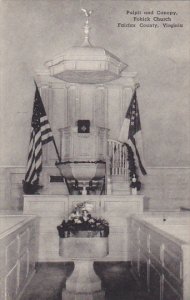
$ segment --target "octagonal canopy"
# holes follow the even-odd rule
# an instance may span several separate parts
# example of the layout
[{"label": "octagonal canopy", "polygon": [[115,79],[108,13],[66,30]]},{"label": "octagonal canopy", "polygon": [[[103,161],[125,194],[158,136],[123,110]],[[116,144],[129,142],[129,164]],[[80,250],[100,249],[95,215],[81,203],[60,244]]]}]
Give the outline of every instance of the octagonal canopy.
[{"label": "octagonal canopy", "polygon": [[82,9],[84,11],[87,18],[84,29],[85,36],[83,44],[81,46],[73,47],[67,50],[61,55],[47,62],[46,65],[50,71],[50,75],[57,78],[68,82],[81,83],[101,83],[110,81],[119,78],[121,73],[127,66],[126,64],[121,61],[118,57],[101,47],[96,47],[92,46],[89,40],[89,30],[88,19],[92,12]]}]

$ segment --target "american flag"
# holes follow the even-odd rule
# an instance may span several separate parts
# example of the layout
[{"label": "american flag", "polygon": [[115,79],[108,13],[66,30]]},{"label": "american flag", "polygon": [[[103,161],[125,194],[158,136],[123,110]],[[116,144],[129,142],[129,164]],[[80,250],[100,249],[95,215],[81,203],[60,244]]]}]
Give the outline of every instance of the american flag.
[{"label": "american flag", "polygon": [[33,185],[38,184],[39,177],[40,173],[42,170],[42,145],[48,143],[54,139],[53,136],[50,126],[40,94],[37,86],[35,82],[36,88],[33,108],[33,112],[31,124],[31,133],[30,138],[28,158],[25,179],[25,183],[31,184]]},{"label": "american flag", "polygon": [[139,167],[143,175],[147,174],[145,169],[144,167],[143,156],[143,152],[142,135],[140,118],[138,105],[136,91],[135,89],[131,101],[124,120],[122,127],[120,132],[119,141],[126,143],[132,148],[137,164]]}]

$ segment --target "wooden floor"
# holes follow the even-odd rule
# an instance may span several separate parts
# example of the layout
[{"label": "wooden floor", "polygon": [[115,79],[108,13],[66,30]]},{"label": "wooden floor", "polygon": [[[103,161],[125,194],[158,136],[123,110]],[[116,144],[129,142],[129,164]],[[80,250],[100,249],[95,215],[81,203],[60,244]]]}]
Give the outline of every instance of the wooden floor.
[{"label": "wooden floor", "polygon": [[[132,276],[130,272],[130,265],[127,263],[119,262],[96,262],[94,266],[96,272],[102,280],[102,285],[105,290],[106,296],[105,300],[151,300],[147,294],[139,285]],[[22,297],[21,300],[61,300],[61,294],[62,288],[64,288],[67,277],[71,274],[74,266],[72,262],[67,263],[45,263],[37,265],[37,271]]]}]

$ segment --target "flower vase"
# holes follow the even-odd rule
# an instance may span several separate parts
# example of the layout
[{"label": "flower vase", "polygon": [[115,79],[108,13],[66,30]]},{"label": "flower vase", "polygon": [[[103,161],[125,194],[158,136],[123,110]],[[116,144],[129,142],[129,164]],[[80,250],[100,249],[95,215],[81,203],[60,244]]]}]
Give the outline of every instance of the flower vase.
[{"label": "flower vase", "polygon": [[137,195],[137,188],[135,187],[136,188],[131,188],[131,194],[133,195]]}]

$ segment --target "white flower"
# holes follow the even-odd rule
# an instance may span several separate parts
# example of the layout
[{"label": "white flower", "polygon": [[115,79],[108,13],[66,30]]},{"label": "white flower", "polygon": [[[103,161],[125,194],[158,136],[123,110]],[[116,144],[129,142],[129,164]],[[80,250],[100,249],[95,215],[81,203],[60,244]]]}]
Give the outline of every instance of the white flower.
[{"label": "white flower", "polygon": [[91,218],[89,221],[89,223],[95,223],[95,220]]},{"label": "white flower", "polygon": [[78,224],[82,223],[82,221],[78,219],[76,219],[76,223]]},{"label": "white flower", "polygon": [[75,213],[71,213],[69,217],[70,220],[74,218],[75,218],[76,214]]},{"label": "white flower", "polygon": [[93,204],[87,203],[85,205],[85,209],[88,211],[92,211],[93,209]]}]

